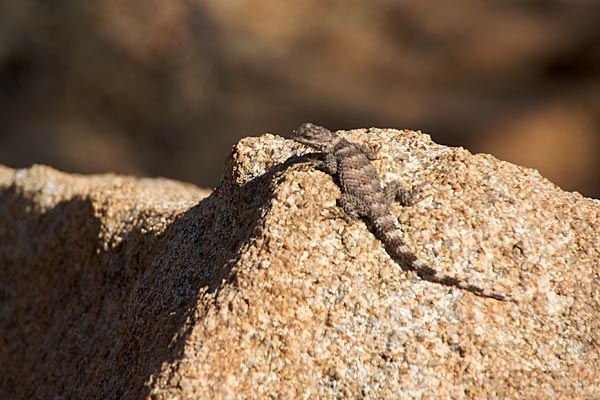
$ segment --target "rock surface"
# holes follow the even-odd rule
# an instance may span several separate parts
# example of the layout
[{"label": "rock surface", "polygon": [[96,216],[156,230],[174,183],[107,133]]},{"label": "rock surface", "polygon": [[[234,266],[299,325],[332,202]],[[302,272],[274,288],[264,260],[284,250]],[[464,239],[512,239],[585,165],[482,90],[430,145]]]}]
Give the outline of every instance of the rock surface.
[{"label": "rock surface", "polygon": [[307,149],[273,134],[244,139],[234,147],[220,185],[210,194],[193,186],[162,179],[139,179],[112,175],[75,177],[39,165],[23,171],[0,167],[0,366],[0,398],[295,398],[299,397],[436,398],[600,398],[600,203],[562,190],[534,171],[461,149],[439,146],[419,132],[373,129],[344,132],[347,138],[379,147],[379,159],[374,162],[385,182],[396,179],[422,188],[421,201],[411,207],[392,207],[403,225],[405,240],[418,256],[439,270],[517,299],[516,303],[479,298],[470,293],[424,281],[396,265],[362,222],[351,225],[329,213],[340,193],[330,176],[302,164]]}]

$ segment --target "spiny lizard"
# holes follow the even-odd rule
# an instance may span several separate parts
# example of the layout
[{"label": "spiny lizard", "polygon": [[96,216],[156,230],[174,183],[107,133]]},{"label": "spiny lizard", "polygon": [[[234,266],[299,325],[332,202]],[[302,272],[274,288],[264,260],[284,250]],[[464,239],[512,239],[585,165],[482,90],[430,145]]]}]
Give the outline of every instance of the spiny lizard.
[{"label": "spiny lizard", "polygon": [[293,131],[292,139],[318,151],[322,159],[312,160],[314,165],[336,179],[342,193],[337,203],[345,212],[348,219],[352,220],[363,219],[374,234],[381,240],[389,255],[404,268],[415,271],[422,279],[448,286],[453,286],[473,293],[477,295],[503,301],[511,300],[506,297],[486,290],[445,274],[440,274],[436,270],[417,259],[402,240],[402,232],[396,217],[390,212],[390,204],[395,200],[404,205],[410,205],[414,199],[414,191],[405,189],[397,182],[393,182],[386,187],[382,187],[378,173],[371,162],[375,157],[374,152],[361,144],[352,143],[323,127],[309,123],[305,123]]}]

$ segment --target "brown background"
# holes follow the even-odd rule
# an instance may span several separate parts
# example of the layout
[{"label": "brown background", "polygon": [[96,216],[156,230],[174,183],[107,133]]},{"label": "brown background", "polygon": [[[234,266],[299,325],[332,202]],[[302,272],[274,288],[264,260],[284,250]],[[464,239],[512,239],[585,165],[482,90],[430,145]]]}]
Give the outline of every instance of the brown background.
[{"label": "brown background", "polygon": [[16,168],[42,162],[70,172],[114,172],[175,178],[207,186],[215,185],[231,145],[241,137],[268,132],[286,135],[303,121],[312,121],[336,130],[371,126],[422,129],[442,144],[458,145],[534,168],[566,189],[597,197],[600,193],[600,29],[600,2],[593,0],[565,0],[482,2],[477,0],[435,1],[394,1],[340,0],[306,1],[134,0],[84,2],[73,0],[50,2],[24,0],[0,3],[0,162]]}]

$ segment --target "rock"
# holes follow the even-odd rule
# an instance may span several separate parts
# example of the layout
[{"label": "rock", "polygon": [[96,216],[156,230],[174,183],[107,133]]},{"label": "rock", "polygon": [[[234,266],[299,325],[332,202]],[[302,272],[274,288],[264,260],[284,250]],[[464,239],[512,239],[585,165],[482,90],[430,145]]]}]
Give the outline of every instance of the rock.
[{"label": "rock", "polygon": [[600,265],[600,202],[565,192],[534,171],[497,160],[491,156],[438,145],[419,132],[375,129],[344,132],[349,139],[379,147],[379,159],[374,162],[385,182],[396,179],[422,188],[421,201],[411,207],[392,207],[404,227],[404,238],[416,255],[440,271],[515,298],[515,303],[477,297],[468,292],[424,281],[394,263],[362,222],[350,225],[330,211],[340,193],[330,176],[301,163],[306,148],[274,135],[243,139],[234,147],[220,185],[210,194],[193,186],[162,179],[139,179],[112,175],[75,177],[39,165],[26,170],[0,169],[0,362],[5,367],[0,379],[0,397],[115,398],[295,398],[299,397],[436,398],[596,398],[600,396]]}]

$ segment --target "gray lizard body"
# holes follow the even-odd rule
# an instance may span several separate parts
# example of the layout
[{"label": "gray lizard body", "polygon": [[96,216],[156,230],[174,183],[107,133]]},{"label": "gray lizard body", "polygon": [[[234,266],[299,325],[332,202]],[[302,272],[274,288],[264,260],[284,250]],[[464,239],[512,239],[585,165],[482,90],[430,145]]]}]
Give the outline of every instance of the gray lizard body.
[{"label": "gray lizard body", "polygon": [[473,293],[479,296],[505,301],[506,297],[483,289],[450,276],[442,274],[417,259],[402,240],[402,232],[396,217],[390,212],[390,205],[395,199],[403,205],[409,205],[413,200],[414,192],[403,189],[396,181],[386,187],[382,187],[377,170],[370,162],[375,156],[373,152],[364,146],[350,142],[325,128],[306,122],[293,132],[292,139],[318,151],[323,159],[315,161],[316,166],[336,179],[342,193],[338,203],[350,220],[363,219],[375,235],[383,243],[389,255],[404,268],[413,270],[423,279],[448,286],[453,286]]}]

